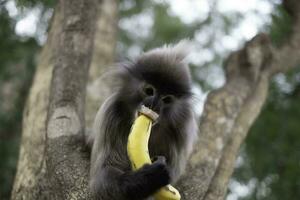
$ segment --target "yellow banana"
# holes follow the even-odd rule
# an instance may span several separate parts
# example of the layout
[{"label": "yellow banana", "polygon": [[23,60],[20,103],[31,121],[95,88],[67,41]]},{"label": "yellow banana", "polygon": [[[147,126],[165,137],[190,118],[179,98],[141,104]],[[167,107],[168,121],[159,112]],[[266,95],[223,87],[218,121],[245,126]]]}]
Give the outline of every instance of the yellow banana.
[{"label": "yellow banana", "polygon": [[[153,120],[158,117],[156,113],[146,107],[142,107],[140,114],[134,122],[132,128],[131,126],[131,131],[128,138],[127,150],[132,167],[135,170],[141,168],[145,164],[150,164],[151,162],[148,149],[148,143],[150,136],[152,124]],[[180,195],[178,191],[171,185],[167,185],[159,190],[154,196],[155,200],[180,200]]]}]

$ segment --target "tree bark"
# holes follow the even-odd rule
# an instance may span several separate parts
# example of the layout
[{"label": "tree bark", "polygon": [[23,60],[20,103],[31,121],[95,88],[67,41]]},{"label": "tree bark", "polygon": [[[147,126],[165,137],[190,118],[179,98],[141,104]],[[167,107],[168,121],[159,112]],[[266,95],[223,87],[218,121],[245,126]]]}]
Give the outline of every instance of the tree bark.
[{"label": "tree bark", "polygon": [[[18,168],[12,195],[12,199],[92,199],[87,189],[89,166],[89,155],[85,150],[82,138],[85,128],[90,126],[96,111],[103,98],[107,83],[104,79],[100,81],[96,78],[104,72],[103,68],[112,62],[115,45],[117,3],[112,0],[79,0],[75,2],[70,0],[61,0],[57,5],[49,34],[48,40],[42,51],[34,81],[24,112],[23,133]],[[177,184],[184,200],[215,200],[224,199],[228,182],[233,170],[235,160],[240,146],[247,135],[249,129],[257,117],[267,97],[269,81],[274,74],[287,71],[300,63],[300,0],[285,0],[283,4],[293,19],[293,32],[281,47],[277,48],[272,45],[267,35],[259,34],[250,41],[240,50],[231,54],[225,63],[226,81],[225,85],[209,94],[205,104],[203,115],[201,119],[199,139],[188,164],[186,172]],[[89,65],[92,67],[88,75]],[[86,86],[88,76],[90,80]],[[84,114],[86,113],[86,126]]]},{"label": "tree bark", "polygon": [[49,179],[49,195],[53,199],[67,199],[80,198],[89,199],[88,180],[89,156],[88,154],[83,152],[84,142],[83,142],[85,122],[84,113],[86,90],[86,84],[88,76],[88,72],[92,56],[97,8],[97,0],[77,0],[75,4],[72,0],[65,0],[60,2],[58,6],[62,9],[63,17],[62,23],[63,29],[57,39],[58,43],[54,49],[55,62],[50,90],[48,114],[46,124],[47,131],[46,136],[46,150],[45,154],[46,164],[46,175]]},{"label": "tree bark", "polygon": [[84,105],[86,80],[88,76],[88,69],[90,64],[92,52],[97,6],[98,1],[94,0],[82,0],[74,2],[70,0],[60,0],[56,8],[47,42],[42,51],[38,65],[33,85],[29,96],[24,114],[23,131],[20,154],[17,173],[12,194],[12,199],[68,199],[72,198],[85,199],[89,199],[89,195],[87,191],[87,180],[89,164],[89,156],[83,150],[82,140],[78,139],[83,132],[84,124]]}]

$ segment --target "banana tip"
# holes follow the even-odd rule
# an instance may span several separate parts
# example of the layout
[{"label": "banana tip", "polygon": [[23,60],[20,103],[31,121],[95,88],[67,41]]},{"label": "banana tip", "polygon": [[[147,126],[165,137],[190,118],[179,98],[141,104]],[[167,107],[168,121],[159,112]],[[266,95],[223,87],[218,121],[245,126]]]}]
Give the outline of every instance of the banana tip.
[{"label": "banana tip", "polygon": [[143,114],[149,118],[153,121],[156,121],[157,120],[159,116],[156,112],[149,108],[143,105],[142,105],[139,111],[139,114]]}]

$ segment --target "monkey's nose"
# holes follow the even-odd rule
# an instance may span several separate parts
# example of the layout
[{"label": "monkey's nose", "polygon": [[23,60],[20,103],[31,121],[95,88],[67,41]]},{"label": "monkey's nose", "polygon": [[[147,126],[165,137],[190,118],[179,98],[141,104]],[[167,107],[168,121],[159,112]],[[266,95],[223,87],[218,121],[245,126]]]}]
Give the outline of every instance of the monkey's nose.
[{"label": "monkey's nose", "polygon": [[153,109],[154,103],[154,99],[151,97],[146,98],[143,102],[143,105],[151,109]]},{"label": "monkey's nose", "polygon": [[144,98],[143,105],[149,108],[158,113],[159,113],[159,101],[155,100],[157,99],[153,97],[149,97],[145,99]]}]

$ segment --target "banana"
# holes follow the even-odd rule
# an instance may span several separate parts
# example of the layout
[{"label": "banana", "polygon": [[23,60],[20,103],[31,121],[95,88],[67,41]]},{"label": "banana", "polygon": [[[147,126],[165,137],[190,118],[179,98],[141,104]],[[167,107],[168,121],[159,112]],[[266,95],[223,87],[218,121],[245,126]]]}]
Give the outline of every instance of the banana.
[{"label": "banana", "polygon": [[162,188],[156,193],[154,195],[155,200],[180,200],[181,198],[179,191],[171,185],[170,184]]},{"label": "banana", "polygon": [[[153,120],[154,121],[158,118],[157,114],[148,108],[143,106],[141,109],[140,114],[136,119],[133,124],[128,138],[127,149],[128,154],[133,170],[136,170],[140,168],[145,164],[151,164],[151,160],[149,154],[148,148],[148,144],[150,136],[152,124]],[[154,196],[155,200],[180,200],[181,197],[177,189],[170,185],[167,185],[159,190]]]}]

